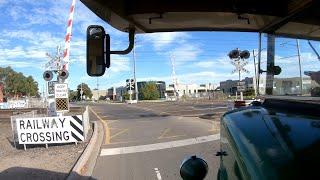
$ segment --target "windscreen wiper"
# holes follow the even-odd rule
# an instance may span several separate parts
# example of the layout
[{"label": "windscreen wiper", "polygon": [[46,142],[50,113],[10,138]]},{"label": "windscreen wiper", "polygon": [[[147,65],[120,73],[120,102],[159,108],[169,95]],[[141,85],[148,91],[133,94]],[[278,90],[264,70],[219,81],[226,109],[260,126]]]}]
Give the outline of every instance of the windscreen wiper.
[{"label": "windscreen wiper", "polygon": [[308,42],[309,45],[317,56],[319,61],[320,61],[320,56],[316,50],[311,43],[309,39]]}]

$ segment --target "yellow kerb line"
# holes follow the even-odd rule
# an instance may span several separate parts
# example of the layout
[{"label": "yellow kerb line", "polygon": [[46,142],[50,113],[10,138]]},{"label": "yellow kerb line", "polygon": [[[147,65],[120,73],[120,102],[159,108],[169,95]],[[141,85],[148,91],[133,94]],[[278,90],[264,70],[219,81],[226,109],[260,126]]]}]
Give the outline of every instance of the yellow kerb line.
[{"label": "yellow kerb line", "polygon": [[105,144],[110,144],[110,128],[108,126],[107,122],[100,117],[91,107],[89,107],[90,111],[102,122],[105,130]]}]

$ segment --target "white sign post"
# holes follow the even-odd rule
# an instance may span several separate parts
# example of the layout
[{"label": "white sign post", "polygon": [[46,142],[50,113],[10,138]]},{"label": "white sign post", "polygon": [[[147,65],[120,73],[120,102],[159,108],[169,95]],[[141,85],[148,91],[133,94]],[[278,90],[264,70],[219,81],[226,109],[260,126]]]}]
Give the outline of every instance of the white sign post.
[{"label": "white sign post", "polygon": [[57,114],[55,104],[55,99],[53,98],[49,98],[48,100],[47,98],[48,104],[47,110],[48,116],[52,117],[53,116],[57,116]]},{"label": "white sign post", "polygon": [[42,144],[65,143],[75,143],[79,141],[84,141],[84,134],[83,119],[81,114],[76,116],[71,116],[49,117],[23,118],[16,119],[16,126],[19,140],[19,144]]}]

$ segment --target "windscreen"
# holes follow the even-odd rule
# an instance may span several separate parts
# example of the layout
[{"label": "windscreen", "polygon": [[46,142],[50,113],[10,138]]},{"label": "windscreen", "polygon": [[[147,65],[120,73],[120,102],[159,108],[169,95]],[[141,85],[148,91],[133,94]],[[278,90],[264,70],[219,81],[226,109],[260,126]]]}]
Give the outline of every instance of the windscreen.
[{"label": "windscreen", "polygon": [[[320,60],[317,54],[317,50],[320,50],[319,46],[319,42],[313,41],[295,39],[281,38],[275,38],[273,51],[268,44],[268,37],[264,37],[262,40],[261,63],[261,72],[259,82],[259,92],[264,95],[285,96],[295,96],[320,97]],[[272,61],[274,66],[279,66],[281,70],[280,74],[276,75],[266,72]],[[271,89],[269,93],[267,89]],[[270,51],[268,53],[268,46]]]}]

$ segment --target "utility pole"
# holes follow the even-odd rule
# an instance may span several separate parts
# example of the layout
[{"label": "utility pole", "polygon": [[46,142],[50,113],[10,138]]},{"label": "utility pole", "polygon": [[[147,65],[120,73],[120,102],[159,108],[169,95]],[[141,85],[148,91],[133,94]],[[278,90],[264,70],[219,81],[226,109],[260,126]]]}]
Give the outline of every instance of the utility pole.
[{"label": "utility pole", "polygon": [[97,101],[99,101],[99,87],[98,76],[97,78],[97,94],[98,98],[97,96]]},{"label": "utility pole", "polygon": [[[239,79],[238,83],[240,84],[238,84],[240,87],[241,83],[241,71],[239,68],[238,73]],[[240,99],[242,102],[243,98],[243,93],[244,92],[240,91]],[[237,66],[240,67],[241,66],[240,61],[241,60],[237,61]]]},{"label": "utility pole", "polygon": [[257,70],[256,66],[256,62],[255,57],[256,57],[255,52],[253,49],[253,56],[254,64],[255,78],[255,89],[254,87],[255,92],[255,96],[257,96],[257,88],[258,90],[257,83],[257,72],[256,68]]},{"label": "utility pole", "polygon": [[46,100],[45,89],[46,84],[43,84],[42,93],[43,106],[44,108],[46,104]]},{"label": "utility pole", "polygon": [[176,101],[177,100],[179,96],[177,90],[178,83],[177,80],[175,70],[175,59],[174,55],[170,54],[170,58],[172,66],[172,78],[174,89],[174,96],[176,97]]},{"label": "utility pole", "polygon": [[[303,79],[302,74],[301,61],[301,57],[300,48],[299,39],[296,39],[296,45],[293,46],[296,46],[297,50],[297,55],[293,55],[296,56],[298,57],[299,70],[300,78],[300,95],[304,94],[303,93]],[[317,55],[319,60],[320,58],[310,42],[309,40],[308,42],[310,46],[314,51]],[[283,45],[284,45],[288,43],[289,42],[285,42],[285,43],[280,44]],[[290,44],[288,45],[292,45],[294,44]],[[290,57],[292,57],[291,55]]]},{"label": "utility pole", "polygon": [[[59,66],[59,70],[62,69],[61,64],[61,58],[60,53],[61,55],[61,49],[60,44],[57,48],[57,56],[58,54],[57,58],[60,68]],[[62,79],[58,77],[60,76],[57,76],[57,81],[60,83],[65,83],[63,82],[62,81]]]},{"label": "utility pole", "polygon": [[48,100],[48,84],[46,81],[45,86],[45,95],[44,93],[45,97],[45,104],[48,105],[47,98]]},{"label": "utility pole", "polygon": [[83,97],[83,83],[81,81],[81,90],[80,88],[81,101],[82,103]]},{"label": "utility pole", "polygon": [[267,37],[267,64],[266,87],[266,92],[265,90],[266,95],[273,95],[273,89],[274,77],[274,73],[272,73],[272,67],[274,67],[275,57],[275,36],[271,34],[268,34]]},{"label": "utility pole", "polygon": [[129,79],[129,98],[131,104],[132,102],[132,94],[131,83],[131,79]]},{"label": "utility pole", "polygon": [[299,66],[300,80],[300,90],[301,96],[303,94],[302,90],[303,90],[302,76],[301,63],[300,48],[299,41],[300,40],[296,39],[296,44],[298,56]]},{"label": "utility pole", "polygon": [[257,84],[257,94],[259,97],[260,93],[260,76],[261,66],[260,68],[261,64],[261,58],[262,46],[261,48],[262,44],[262,35],[260,31],[259,35],[259,39],[258,50],[258,69]]},{"label": "utility pole", "polygon": [[135,44],[133,48],[133,53],[134,67],[133,66],[134,70],[133,68],[134,77],[135,89],[135,96],[137,103],[138,101],[138,92],[139,94],[138,90],[136,76],[136,64],[135,49],[136,41],[133,43]]}]

